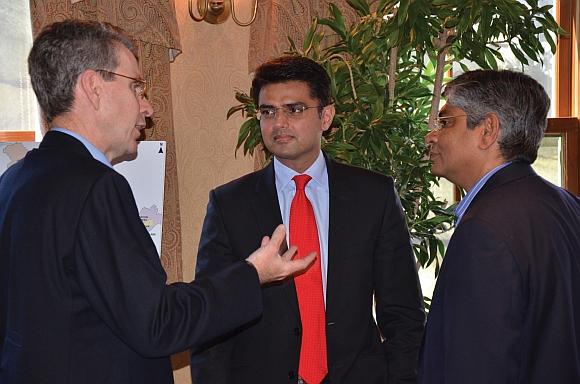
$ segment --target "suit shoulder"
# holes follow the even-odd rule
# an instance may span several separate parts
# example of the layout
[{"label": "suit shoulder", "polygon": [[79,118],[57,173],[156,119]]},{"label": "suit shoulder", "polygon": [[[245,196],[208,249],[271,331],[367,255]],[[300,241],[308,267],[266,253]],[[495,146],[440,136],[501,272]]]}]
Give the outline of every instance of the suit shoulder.
[{"label": "suit shoulder", "polygon": [[125,177],[112,168],[92,158],[81,157],[75,158],[73,162],[72,158],[67,161],[67,165],[60,168],[62,172],[66,169],[63,175],[65,174],[81,183],[91,184],[91,185],[112,183],[130,188],[128,182]]},{"label": "suit shoulder", "polygon": [[[561,205],[576,206],[575,209],[578,209],[580,205],[580,199],[568,191],[551,183],[540,176],[535,174],[511,181],[501,185],[489,191],[480,191],[481,197],[473,201],[473,206],[482,206],[482,209],[489,211],[497,210],[499,214],[503,214],[506,207],[508,207],[512,210],[523,210],[528,216],[534,212],[528,212],[530,207],[534,207],[535,212],[541,211],[548,206],[552,207]],[[501,195],[501,199],[496,198]]]},{"label": "suit shoulder", "polygon": [[213,191],[218,195],[223,195],[238,194],[244,191],[253,190],[258,182],[259,182],[264,175],[266,171],[265,167],[264,169],[249,173],[238,178],[230,181],[217,187]]},{"label": "suit shoulder", "polygon": [[85,156],[70,152],[64,151],[45,150],[41,148],[32,150],[20,161],[15,165],[12,171],[16,175],[26,184],[34,188],[38,185],[52,185],[57,189],[65,185],[70,186],[65,190],[74,190],[73,186],[87,185],[92,184],[103,176],[108,174],[122,176],[118,175],[116,171],[89,156]]},{"label": "suit shoulder", "polygon": [[[485,221],[494,227],[505,228],[505,233],[519,232],[526,228],[551,228],[550,234],[560,227],[559,222],[563,221],[572,226],[580,227],[580,201],[577,197],[560,187],[554,185],[536,174],[530,176],[511,181],[488,191],[481,190],[468,209],[462,221],[477,218]],[[520,222],[524,216],[531,227],[522,227]]]},{"label": "suit shoulder", "polygon": [[347,177],[351,179],[353,183],[359,181],[367,184],[370,183],[382,185],[386,184],[390,186],[394,184],[394,181],[392,177],[367,169],[357,166],[339,162],[335,160],[331,160],[330,163],[331,169],[339,176]]}]

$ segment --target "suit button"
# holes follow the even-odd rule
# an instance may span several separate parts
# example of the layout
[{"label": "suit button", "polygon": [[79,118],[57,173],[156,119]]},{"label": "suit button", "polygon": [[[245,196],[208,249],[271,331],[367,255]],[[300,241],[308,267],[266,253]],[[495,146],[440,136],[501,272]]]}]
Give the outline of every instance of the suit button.
[{"label": "suit button", "polygon": [[296,336],[300,336],[301,334],[301,329],[300,327],[296,327],[295,329],[294,327],[294,332]]},{"label": "suit button", "polygon": [[290,380],[298,378],[296,376],[296,373],[293,371],[289,371],[288,373],[288,377]]}]

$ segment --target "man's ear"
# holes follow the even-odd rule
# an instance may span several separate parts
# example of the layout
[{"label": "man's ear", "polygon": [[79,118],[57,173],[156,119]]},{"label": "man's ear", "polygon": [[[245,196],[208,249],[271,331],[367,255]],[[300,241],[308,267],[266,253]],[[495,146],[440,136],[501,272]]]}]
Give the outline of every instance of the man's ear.
[{"label": "man's ear", "polygon": [[322,130],[325,131],[329,129],[332,123],[335,113],[335,109],[334,104],[330,104],[326,106],[325,106],[322,112]]},{"label": "man's ear", "polygon": [[480,124],[482,125],[480,133],[480,138],[479,147],[482,149],[488,149],[498,141],[500,136],[501,130],[501,125],[498,116],[492,112],[487,114],[483,121]]},{"label": "man's ear", "polygon": [[79,75],[76,86],[76,90],[87,102],[89,104],[96,110],[98,110],[101,102],[101,98],[103,90],[103,79],[96,71],[88,69],[84,71]]}]

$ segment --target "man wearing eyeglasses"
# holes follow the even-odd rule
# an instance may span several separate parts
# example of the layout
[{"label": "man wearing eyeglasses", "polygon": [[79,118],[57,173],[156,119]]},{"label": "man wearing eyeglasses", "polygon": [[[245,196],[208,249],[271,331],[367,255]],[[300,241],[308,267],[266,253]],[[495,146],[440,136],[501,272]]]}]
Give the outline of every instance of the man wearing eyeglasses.
[{"label": "man wearing eyeglasses", "polygon": [[[358,384],[415,383],[418,352],[424,321],[422,298],[405,218],[391,178],[336,162],[321,152],[322,133],[330,128],[335,112],[330,97],[330,80],[323,67],[310,59],[298,57],[282,57],[264,64],[257,69],[252,85],[252,95],[257,106],[263,143],[274,158],[267,167],[211,191],[199,247],[196,276],[207,276],[242,258],[244,253],[258,244],[261,236],[283,222],[289,228],[288,241],[290,245],[298,245],[298,256],[318,247],[320,256],[308,272],[282,282],[263,287],[264,314],[257,320],[194,351],[191,361],[193,383],[197,384],[346,383]],[[307,214],[301,215],[299,200],[305,203]],[[373,315],[373,303],[376,303],[376,321]]]},{"label": "man wearing eyeglasses", "polygon": [[277,227],[271,239],[264,235],[256,245],[257,251],[216,273],[189,283],[168,284],[153,242],[140,219],[132,193],[126,180],[111,167],[112,163],[136,154],[139,137],[153,111],[145,95],[145,85],[131,40],[121,30],[105,23],[68,20],[47,26],[36,38],[28,60],[33,88],[50,127],[39,147],[5,172],[0,179],[0,383],[13,384],[104,384],[166,384],[174,382],[169,355],[216,337],[258,317],[263,309],[260,285],[282,279],[307,267],[315,257],[291,261],[295,247],[281,257],[277,254],[285,236],[283,227]]},{"label": "man wearing eyeglasses", "polygon": [[456,226],[445,256],[432,299],[422,350],[419,376],[421,384],[471,384],[510,383],[515,384],[580,383],[580,198],[548,182],[534,172],[530,165],[536,160],[546,126],[550,100],[541,85],[525,74],[511,71],[478,70],[460,75],[445,87],[446,103],[440,111],[437,127],[426,136],[434,175],[445,177],[468,192],[456,208]]}]

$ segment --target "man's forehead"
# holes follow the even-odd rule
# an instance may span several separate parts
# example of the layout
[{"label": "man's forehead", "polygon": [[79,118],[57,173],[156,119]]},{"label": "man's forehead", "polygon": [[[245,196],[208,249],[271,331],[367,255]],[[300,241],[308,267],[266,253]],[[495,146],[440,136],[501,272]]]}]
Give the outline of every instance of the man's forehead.
[{"label": "man's forehead", "polygon": [[308,84],[302,81],[290,80],[292,81],[279,82],[267,84],[261,88],[258,99],[260,104],[263,104],[269,102],[268,98],[282,98],[285,104],[290,104],[298,102],[310,101],[304,99],[311,99],[312,97]]},{"label": "man's forehead", "polygon": [[137,71],[134,73],[140,73],[139,63],[138,63],[137,59],[129,49],[123,45],[119,45],[116,50],[117,57],[118,61],[118,64],[117,68],[124,68],[130,70]]},{"label": "man's forehead", "polygon": [[441,116],[453,114],[459,112],[464,112],[458,107],[453,105],[448,102],[446,102],[440,110],[439,113],[440,117]]}]

